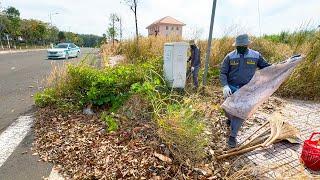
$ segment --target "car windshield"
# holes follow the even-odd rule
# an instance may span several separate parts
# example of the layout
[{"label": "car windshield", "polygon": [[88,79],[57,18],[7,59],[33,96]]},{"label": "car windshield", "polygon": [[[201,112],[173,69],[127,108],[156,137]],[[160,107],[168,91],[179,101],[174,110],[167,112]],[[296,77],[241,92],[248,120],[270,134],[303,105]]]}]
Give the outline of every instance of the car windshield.
[{"label": "car windshield", "polygon": [[55,46],[53,47],[55,48],[68,48],[68,44],[59,44]]}]

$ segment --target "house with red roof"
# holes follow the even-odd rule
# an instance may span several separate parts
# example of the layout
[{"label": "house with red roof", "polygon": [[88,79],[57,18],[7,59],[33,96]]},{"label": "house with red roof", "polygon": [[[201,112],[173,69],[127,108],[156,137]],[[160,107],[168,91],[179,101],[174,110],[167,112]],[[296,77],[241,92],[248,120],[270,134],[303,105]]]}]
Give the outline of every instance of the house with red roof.
[{"label": "house with red roof", "polygon": [[148,35],[151,36],[182,36],[182,32],[183,26],[187,25],[173,17],[167,16],[154,22],[145,29],[148,29]]}]

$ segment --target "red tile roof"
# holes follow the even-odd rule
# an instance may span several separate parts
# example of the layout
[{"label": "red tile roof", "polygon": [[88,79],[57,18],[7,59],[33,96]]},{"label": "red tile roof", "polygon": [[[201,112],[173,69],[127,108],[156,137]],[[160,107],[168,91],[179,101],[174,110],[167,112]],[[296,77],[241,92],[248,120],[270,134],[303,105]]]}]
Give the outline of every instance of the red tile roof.
[{"label": "red tile roof", "polygon": [[179,21],[172,17],[168,16],[165,17],[160,19],[154,22],[150,25],[147,27],[147,29],[152,26],[156,24],[166,24],[179,25],[183,26],[187,25]]}]

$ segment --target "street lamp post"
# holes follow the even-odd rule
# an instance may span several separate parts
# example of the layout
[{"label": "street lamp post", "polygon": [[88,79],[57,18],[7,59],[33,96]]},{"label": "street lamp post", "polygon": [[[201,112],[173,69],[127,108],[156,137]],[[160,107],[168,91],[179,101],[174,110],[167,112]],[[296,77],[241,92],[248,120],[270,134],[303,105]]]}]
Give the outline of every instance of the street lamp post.
[{"label": "street lamp post", "polygon": [[[53,23],[52,23],[52,15],[58,15],[59,13],[55,12],[53,13],[51,12],[49,13],[49,18],[50,18],[50,26],[53,27]],[[50,43],[51,48],[53,47],[53,43],[52,42]],[[52,34],[52,30],[50,32]],[[50,41],[52,41],[50,40]],[[51,39],[51,38],[50,38]]]},{"label": "street lamp post", "polygon": [[56,12],[54,13],[50,12],[49,15],[50,21],[50,25],[53,26],[52,19],[52,15],[56,15],[60,14]]}]

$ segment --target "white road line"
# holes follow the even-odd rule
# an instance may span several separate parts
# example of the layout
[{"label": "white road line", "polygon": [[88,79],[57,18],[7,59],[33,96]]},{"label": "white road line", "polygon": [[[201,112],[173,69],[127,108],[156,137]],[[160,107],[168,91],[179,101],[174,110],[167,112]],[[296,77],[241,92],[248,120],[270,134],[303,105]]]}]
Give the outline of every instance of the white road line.
[{"label": "white road line", "polygon": [[4,164],[7,159],[12,153],[15,149],[25,137],[29,131],[30,131],[33,119],[31,116],[20,116],[17,120],[8,127],[0,136],[0,167]]},{"label": "white road line", "polygon": [[57,170],[53,167],[49,177],[48,176],[48,180],[64,180],[64,178],[59,174]]}]

